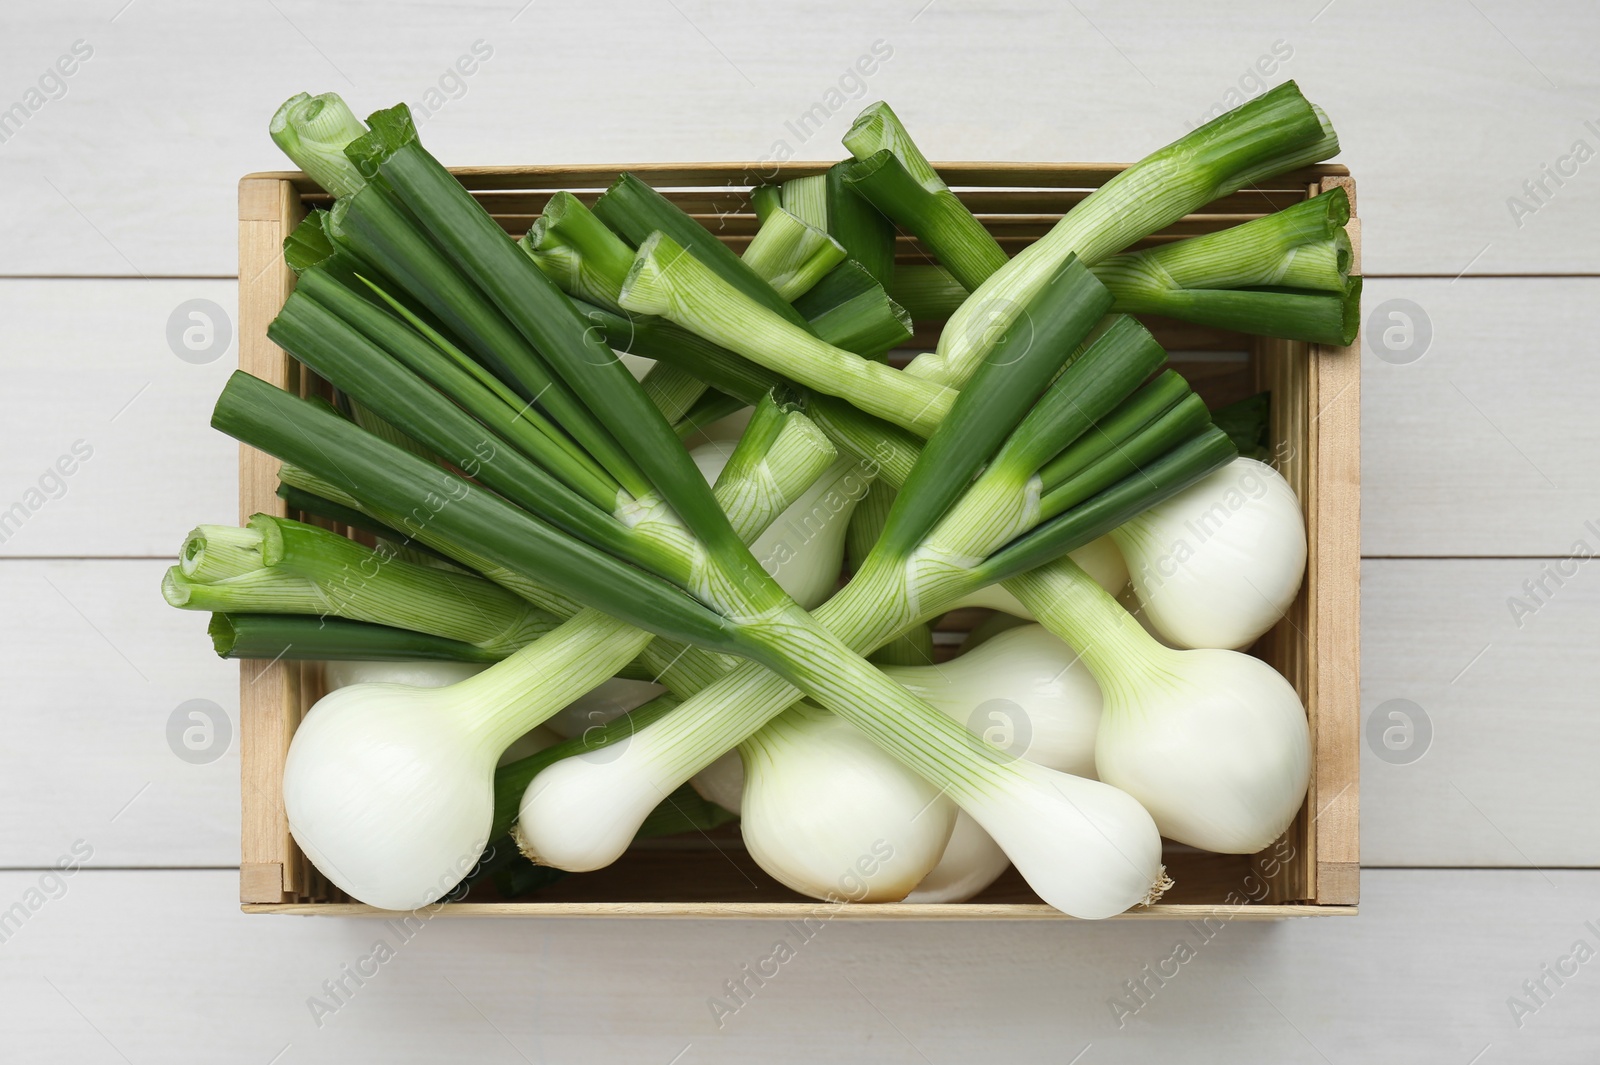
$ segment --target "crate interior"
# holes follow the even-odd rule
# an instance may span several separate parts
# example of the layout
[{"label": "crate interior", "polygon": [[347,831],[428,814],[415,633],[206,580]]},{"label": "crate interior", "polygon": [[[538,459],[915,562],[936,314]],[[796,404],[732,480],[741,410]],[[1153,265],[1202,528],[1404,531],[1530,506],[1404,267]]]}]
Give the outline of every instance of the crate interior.
[{"label": "crate interior", "polygon": [[[1147,316],[1144,321],[1169,353],[1169,362],[1213,408],[1269,389],[1273,394],[1272,442],[1281,468],[1307,509],[1308,534],[1316,538],[1316,513],[1306,498],[1315,475],[1308,441],[1311,413],[1310,361],[1321,353],[1307,345],[1273,341]],[[638,842],[612,868],[565,878],[517,901],[531,914],[553,905],[596,903],[815,904],[769,878],[745,852],[736,823],[712,831]],[[1176,886],[1161,900],[1165,905],[1256,906],[1316,900],[1312,822],[1304,809],[1281,841],[1262,855],[1218,855],[1167,842],[1164,860]],[[964,200],[1012,254],[1047,231],[1065,212],[1116,171],[1086,167],[1025,170],[961,165],[942,168]],[[555,189],[567,188],[591,203],[618,173],[611,167],[465,170],[458,173],[510,234],[525,233]],[[635,169],[738,251],[757,227],[747,199],[751,175],[691,166]],[[1309,195],[1320,172],[1307,171],[1220,200],[1140,243],[1146,246],[1231,226],[1288,205]],[[1252,649],[1294,683],[1316,724],[1306,588],[1287,618]],[[296,851],[290,839],[283,873],[284,903],[339,903],[345,901]],[[287,710],[294,721],[321,693],[320,667],[316,663],[285,664]],[[1046,909],[1012,869],[971,902]],[[948,614],[936,625],[935,646],[941,660],[957,653],[964,634],[989,612],[973,609]],[[912,343],[890,356],[898,366],[936,343],[941,321],[918,322]],[[295,179],[289,212],[295,217],[328,199],[299,175],[283,175]],[[908,263],[933,261],[916,240],[901,235],[896,260]],[[294,364],[286,377],[304,393],[325,390],[324,384]],[[469,895],[468,903],[504,902],[489,885]],[[780,179],[808,172],[791,166]],[[1316,781],[1306,805],[1315,807]]]}]

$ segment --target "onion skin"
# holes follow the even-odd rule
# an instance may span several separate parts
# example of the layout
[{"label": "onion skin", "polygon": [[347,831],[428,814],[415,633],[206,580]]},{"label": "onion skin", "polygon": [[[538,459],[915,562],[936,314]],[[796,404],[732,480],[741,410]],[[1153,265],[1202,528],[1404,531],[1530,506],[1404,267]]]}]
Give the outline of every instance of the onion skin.
[{"label": "onion skin", "polygon": [[1181,675],[1173,669],[1173,684],[1144,683],[1135,702],[1124,707],[1108,705],[1100,724],[1096,755],[1100,778],[1134,795],[1148,809],[1165,837],[1216,853],[1251,854],[1270,846],[1288,827],[1303,803],[1310,777],[1311,743],[1305,712],[1293,687],[1264,661],[1224,649],[1166,652],[1182,660]]},{"label": "onion skin", "polygon": [[949,842],[939,862],[904,900],[909,903],[944,904],[965,902],[985,889],[1010,867],[1010,860],[989,835],[964,811],[958,814]]},{"label": "onion skin", "polygon": [[499,751],[455,718],[451,701],[438,690],[383,683],[365,683],[339,689],[317,702],[298,726],[285,766],[282,792],[292,835],[314,865],[343,892],[380,909],[412,910],[443,898],[470,870],[486,845],[493,817],[493,772]]},{"label": "onion skin", "polygon": [[1149,623],[1171,645],[1187,648],[1247,648],[1281,619],[1297,595],[1304,576],[1307,554],[1306,532],[1300,504],[1287,482],[1270,466],[1252,459],[1239,458],[1112,532],[1125,558],[1133,585]]},{"label": "onion skin", "polygon": [[849,722],[801,704],[787,712],[740,747],[747,777],[741,807],[741,827],[747,849],[766,872],[794,891],[813,897],[867,903],[904,899],[941,859],[955,822],[956,806],[936,788],[898,763]]}]

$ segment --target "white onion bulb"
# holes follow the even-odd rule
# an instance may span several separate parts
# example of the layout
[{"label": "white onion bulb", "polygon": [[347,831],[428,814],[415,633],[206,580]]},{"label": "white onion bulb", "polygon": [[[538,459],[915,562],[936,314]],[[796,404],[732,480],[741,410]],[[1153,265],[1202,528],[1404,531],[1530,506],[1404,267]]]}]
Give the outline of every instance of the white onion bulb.
[{"label": "white onion bulb", "polygon": [[1112,534],[1125,557],[1132,582],[1151,624],[1174,645],[1191,648],[1247,648],[1283,617],[1301,587],[1307,556],[1306,532],[1300,504],[1289,484],[1270,466],[1252,459],[1239,458],[1118,528]]},{"label": "white onion bulb", "polygon": [[766,872],[793,890],[816,898],[871,902],[902,900],[939,861],[954,825],[956,806],[933,786],[898,763],[850,723],[802,702],[785,712],[740,746],[746,777],[741,810],[741,829],[748,850]]},{"label": "white onion bulb", "polygon": [[996,880],[1010,865],[1010,860],[985,830],[964,811],[960,811],[945,850],[939,862],[906,898],[904,902],[931,904],[964,902],[981,892]]}]

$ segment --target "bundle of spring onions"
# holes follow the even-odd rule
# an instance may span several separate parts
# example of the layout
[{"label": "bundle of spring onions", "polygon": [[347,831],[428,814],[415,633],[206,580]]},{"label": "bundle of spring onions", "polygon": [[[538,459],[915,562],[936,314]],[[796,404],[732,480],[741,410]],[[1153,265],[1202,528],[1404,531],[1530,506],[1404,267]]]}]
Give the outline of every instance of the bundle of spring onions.
[{"label": "bundle of spring onions", "polygon": [[[215,427],[282,460],[280,496],[304,521],[260,514],[242,528],[200,525],[162,585],[169,604],[213,612],[211,634],[220,655],[341,662],[293,737],[282,782],[290,832],[326,878],[358,901],[409,910],[447,896],[494,846],[477,877],[514,892],[608,865],[638,836],[710,827],[738,813],[745,844],[764,870],[797,893],[852,902],[964,900],[1013,864],[1044,901],[1075,917],[1102,918],[1158,899],[1167,887],[1161,837],[1211,850],[1252,854],[1282,834],[1304,801],[1311,752],[1304,710],[1292,688],[1260,660],[1238,653],[1274,624],[1297,594],[1306,556],[1299,504],[1270,466],[1244,458],[1134,315],[1149,312],[1288,339],[1347,343],[1357,318],[1343,192],[1329,193],[1235,228],[1131,253],[1124,249],[1217,198],[1338,151],[1327,120],[1290,82],[1215,120],[1121,173],[1011,260],[923,156],[887,105],[869,106],[844,138],[852,157],[822,173],[753,191],[759,230],[741,255],[632,174],[591,203],[557,192],[529,233],[514,240],[422,145],[404,104],[359,121],[336,95],[292,97],[271,120],[272,138],[333,199],[284,242],[297,282],[268,335],[331,387],[307,400],[240,372],[228,382],[212,415]],[[928,625],[963,604],[1004,610],[964,656],[936,666]],[[885,356],[911,341],[913,321],[948,317],[937,347],[899,370]],[[915,236],[937,262],[896,263],[896,230]],[[1197,545],[1182,538],[1197,519],[1212,526]]]}]

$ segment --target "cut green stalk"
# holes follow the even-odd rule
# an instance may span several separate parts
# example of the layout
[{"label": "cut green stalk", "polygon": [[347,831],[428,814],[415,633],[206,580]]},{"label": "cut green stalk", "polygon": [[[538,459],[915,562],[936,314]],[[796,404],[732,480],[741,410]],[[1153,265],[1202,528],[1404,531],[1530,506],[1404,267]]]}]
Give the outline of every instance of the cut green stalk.
[{"label": "cut green stalk", "polygon": [[857,155],[857,161],[844,172],[850,187],[904,229],[918,237],[960,282],[975,286],[1007,262],[1005,252],[966,206],[955,195],[929,167],[925,178],[915,174],[890,150],[884,149]]},{"label": "cut green stalk", "polygon": [[365,132],[365,128],[337,94],[329,93],[314,97],[302,92],[286,101],[273,116],[269,130],[273,140],[310,177],[336,198],[357,191],[365,184],[365,179],[358,168],[342,152],[346,144]]},{"label": "cut green stalk", "polygon": [[790,212],[780,208],[769,212],[742,257],[743,261],[770,285],[785,301],[792,301],[814,287],[821,278],[846,258],[845,248],[821,229],[808,224]]},{"label": "cut green stalk", "polygon": [[[272,339],[341,390],[358,397],[461,468],[517,504],[575,534],[635,561],[649,560],[685,579],[694,562],[670,527],[660,520],[626,525],[611,512],[627,503],[601,485],[584,498],[505,440],[434,389],[388,353],[406,350],[405,326],[395,322],[396,335],[387,338],[395,347],[387,350],[371,342],[318,300],[346,290],[331,282],[326,294],[306,285],[293,292],[267,332]],[[565,453],[553,448],[540,458],[552,465],[566,458]],[[420,336],[411,335],[415,349],[425,355],[432,350]],[[433,352],[437,369],[450,369],[449,361]],[[465,390],[473,383],[464,376],[455,383]],[[544,437],[530,431],[523,440],[543,441]],[[495,402],[492,396],[478,395],[486,404]],[[522,425],[510,411],[512,425]],[[379,318],[383,313],[363,304]],[[316,280],[314,270],[304,280]]]},{"label": "cut green stalk", "polygon": [[[192,532],[180,553],[181,562],[166,573],[161,589],[170,606],[216,612],[326,615],[391,626],[469,643],[491,652],[508,652],[548,630],[548,615],[489,582],[467,573],[408,563],[325,530],[285,519],[256,515],[245,530],[203,525]],[[246,571],[237,564],[245,539],[254,537],[261,564]]]},{"label": "cut green stalk", "polygon": [[594,214],[632,246],[639,247],[655,232],[667,233],[678,246],[687,250],[710,271],[748,298],[797,328],[805,329],[805,322],[786,299],[710,232],[633,174],[623,174],[595,204]]},{"label": "cut green stalk", "polygon": [[671,322],[656,316],[616,314],[591,305],[582,305],[580,310],[608,344],[616,350],[654,359],[674,366],[751,406],[771,390],[786,386],[781,376]]},{"label": "cut green stalk", "polygon": [[902,373],[826,343],[745,298],[664,233],[654,234],[642,244],[624,287],[621,302],[626,310],[661,316],[806,387],[845,398],[862,409],[925,436],[941,422],[954,401],[955,392],[912,379]]},{"label": "cut green stalk", "polygon": [[696,540],[710,566],[695,577],[698,593],[736,611],[771,609],[783,601],[782,592],[754,561],[672,431],[628,371],[567,298],[504,234],[500,227],[447,170],[421,146],[404,104],[373,120],[374,133],[349,145],[346,153],[375,168],[431,236],[557,370],[564,381],[636,461],[658,493]]},{"label": "cut green stalk", "polygon": [[[846,162],[832,166],[825,174],[792,179],[783,183],[779,199],[783,207],[809,224],[825,230],[846,249],[849,259],[855,262],[880,284],[887,284],[894,268],[895,236],[893,225],[866,200],[851,190],[846,180]],[[763,208],[757,203],[758,217]]]},{"label": "cut green stalk", "polygon": [[548,276],[565,291],[577,298],[615,310],[621,282],[631,264],[633,250],[571,193],[559,190],[551,198],[545,209],[519,244]]},{"label": "cut green stalk", "polygon": [[180,550],[177,568],[181,575],[195,582],[209,583],[239,576],[259,570],[265,565],[262,533],[255,529],[216,525],[201,525],[191,532]]},{"label": "cut green stalk", "polygon": [[922,154],[888,105],[879,101],[861,112],[842,140],[856,160],[844,166],[842,180],[900,227],[918,236],[961,283],[974,287],[1006,263],[1007,255],[967,207],[955,196]]},{"label": "cut green stalk", "polygon": [[[234,613],[215,613],[212,617],[208,630],[219,658],[275,660],[423,660],[492,663],[505,656],[467,642],[392,627],[344,619],[295,615]],[[558,623],[551,618],[546,632]]]},{"label": "cut green stalk", "polygon": [[805,316],[817,338],[836,347],[880,362],[887,351],[909,341],[913,334],[912,319],[887,293],[861,263],[851,260],[840,264],[810,290],[796,300],[795,307]]},{"label": "cut green stalk", "polygon": [[1118,304],[1134,312],[1160,314],[1199,324],[1244,332],[1339,347],[1352,343],[1359,328],[1359,306],[1362,278],[1351,277],[1343,294],[1298,291],[1201,289],[1124,292]]},{"label": "cut green stalk", "polygon": [[514,390],[525,403],[537,403],[621,485],[635,496],[647,494],[649,481],[564,383],[554,377],[535,346],[510,324],[491,301],[466,278],[456,264],[423,233],[410,213],[378,184],[370,184],[355,194],[338,200],[330,217],[336,236],[387,272],[405,291],[440,319],[471,351],[474,357]]},{"label": "cut green stalk", "polygon": [[1352,261],[1351,241],[1344,227],[1350,219],[1347,190],[1337,187],[1272,214],[1219,231],[1108,258],[1094,268],[1097,277],[1117,294],[1119,283],[1132,288],[1146,285],[1183,289],[1225,289],[1275,287],[1342,293],[1346,287]]},{"label": "cut green stalk", "polygon": [[[528,404],[518,402],[510,391],[437,334],[430,339],[315,269],[306,272],[269,329],[269,336],[310,365],[325,364],[330,381],[350,380],[349,391],[388,377],[398,389],[401,370],[382,365],[390,355],[417,377],[429,383],[526,458],[544,468],[593,505],[609,511],[618,504],[620,487],[593,459],[571,445],[566,437]],[[469,435],[453,442],[458,450],[446,453],[463,468],[475,460],[478,440]],[[441,411],[440,400],[422,400],[418,382],[404,385],[408,402],[426,402]],[[452,423],[463,432],[469,421],[451,415]],[[406,423],[416,426],[421,413],[413,410]],[[464,453],[459,449],[465,441],[475,448]]]},{"label": "cut green stalk", "polygon": [[1204,125],[1119,174],[1070,210],[1052,230],[978,285],[943,330],[938,351],[917,357],[906,372],[958,387],[974,372],[993,342],[1069,253],[1091,266],[1209,202],[1269,176],[1326,158],[1338,151],[1338,141],[1323,113],[1305,100],[1291,80]]},{"label": "cut green stalk", "polygon": [[1202,400],[1191,394],[1167,411],[1130,441],[1103,456],[1085,469],[1045,491],[1040,499],[1040,511],[1047,517],[1053,517],[1083,502],[1156,461],[1179,445],[1206,432],[1210,425],[1209,415]]},{"label": "cut green stalk", "polygon": [[[433,562],[450,564],[447,558],[432,548],[388,526],[360,510],[281,481],[275,494],[283,499],[288,510],[325,519],[367,532],[379,539],[420,556],[425,555]],[[414,557],[408,561],[420,561]]]},{"label": "cut green stalk", "polygon": [[1344,346],[1352,341],[1358,324],[1360,279],[1350,277],[1351,245],[1344,226],[1350,216],[1345,189],[1337,188],[1276,213],[1226,230],[1108,259],[1096,266],[1096,274],[1115,294],[1120,308],[1139,313],[1157,313],[1198,323],[1287,339]]}]

